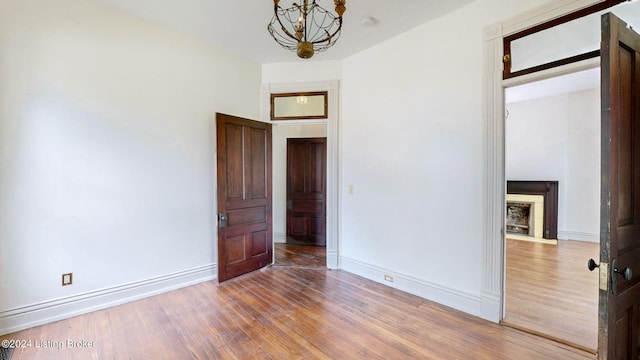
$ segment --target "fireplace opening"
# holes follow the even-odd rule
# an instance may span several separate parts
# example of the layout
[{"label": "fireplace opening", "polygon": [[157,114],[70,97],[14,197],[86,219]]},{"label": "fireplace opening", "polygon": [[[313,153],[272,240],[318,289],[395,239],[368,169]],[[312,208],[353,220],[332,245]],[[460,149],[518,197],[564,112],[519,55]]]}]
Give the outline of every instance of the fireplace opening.
[{"label": "fireplace opening", "polygon": [[515,202],[508,202],[507,205],[507,222],[506,220],[507,233],[515,234],[532,236],[534,235],[533,230],[534,230],[532,208],[533,203]]},{"label": "fireplace opening", "polygon": [[543,240],[544,197],[539,195],[517,194],[507,194],[506,203],[506,231],[507,237],[514,239],[529,240]]}]

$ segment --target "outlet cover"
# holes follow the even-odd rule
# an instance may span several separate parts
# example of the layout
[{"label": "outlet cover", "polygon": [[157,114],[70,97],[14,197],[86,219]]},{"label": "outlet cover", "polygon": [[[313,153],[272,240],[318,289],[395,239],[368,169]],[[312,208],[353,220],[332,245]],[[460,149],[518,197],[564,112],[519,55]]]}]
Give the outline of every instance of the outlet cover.
[{"label": "outlet cover", "polygon": [[384,280],[388,281],[389,282],[393,282],[393,277],[389,275],[384,275]]},{"label": "outlet cover", "polygon": [[72,273],[68,273],[66,274],[62,274],[62,286],[67,286],[72,284]]}]

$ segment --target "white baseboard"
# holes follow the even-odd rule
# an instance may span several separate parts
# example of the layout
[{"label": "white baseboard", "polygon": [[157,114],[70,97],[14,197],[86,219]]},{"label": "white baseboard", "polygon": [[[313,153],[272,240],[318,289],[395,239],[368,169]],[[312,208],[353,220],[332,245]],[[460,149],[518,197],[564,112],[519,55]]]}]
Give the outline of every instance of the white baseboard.
[{"label": "white baseboard", "polygon": [[[340,257],[339,260],[340,269],[350,272],[368,279],[421,297],[438,303],[470,314],[476,316],[482,316],[482,299],[478,296],[473,295],[422,280],[408,275],[398,273],[373,265],[345,257]],[[389,275],[393,278],[393,282],[385,281],[385,275]]]},{"label": "white baseboard", "polygon": [[327,264],[327,268],[330,269],[339,269],[339,263],[338,252],[334,250],[335,251],[331,251],[327,248],[326,254]]},{"label": "white baseboard", "polygon": [[98,310],[152,296],[180,288],[215,279],[217,278],[217,264],[210,264],[157,277],[66,297],[24,306],[0,312],[0,335],[11,333]]},{"label": "white baseboard", "polygon": [[274,243],[286,243],[286,233],[274,233],[273,235]]},{"label": "white baseboard", "polygon": [[483,291],[482,296],[482,300],[480,317],[491,322],[498,323],[502,320],[503,316],[501,294],[496,294]]},{"label": "white baseboard", "polygon": [[558,231],[558,239],[563,240],[572,240],[589,242],[598,243],[600,242],[600,234],[598,233],[574,232],[576,231]]}]

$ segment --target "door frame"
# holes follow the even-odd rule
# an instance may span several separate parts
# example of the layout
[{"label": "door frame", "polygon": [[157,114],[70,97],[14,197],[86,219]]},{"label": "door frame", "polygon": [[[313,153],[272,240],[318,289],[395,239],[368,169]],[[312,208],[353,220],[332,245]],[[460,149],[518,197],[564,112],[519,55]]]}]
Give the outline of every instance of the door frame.
[{"label": "door frame", "polygon": [[270,93],[308,92],[315,91],[327,91],[328,111],[328,119],[312,120],[286,120],[286,124],[327,124],[327,150],[326,159],[327,163],[326,184],[326,260],[328,269],[339,269],[339,244],[338,217],[340,205],[339,200],[339,187],[340,182],[338,169],[339,115],[339,81],[334,79],[329,81],[290,83],[266,83],[261,86],[261,120],[275,125],[281,122],[270,120]]},{"label": "door frame", "polygon": [[485,229],[482,238],[481,265],[481,317],[497,324],[504,316],[504,308],[506,259],[504,230],[505,224],[506,187],[505,166],[505,143],[504,88],[584,70],[600,66],[600,57],[585,60],[510,79],[503,80],[503,38],[549,20],[571,13],[594,4],[602,2],[602,0],[559,0],[532,9],[516,16],[485,28],[483,34],[483,64],[484,68],[483,85],[483,124],[485,124],[484,143],[484,201],[485,215],[484,219]]}]

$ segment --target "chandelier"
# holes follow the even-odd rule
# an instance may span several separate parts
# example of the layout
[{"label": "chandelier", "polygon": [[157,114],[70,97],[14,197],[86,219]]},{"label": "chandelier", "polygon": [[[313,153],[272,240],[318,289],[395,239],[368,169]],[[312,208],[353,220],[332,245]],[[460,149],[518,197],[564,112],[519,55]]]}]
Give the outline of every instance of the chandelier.
[{"label": "chandelier", "polygon": [[296,51],[298,56],[305,59],[311,58],[315,52],[322,52],[333,46],[340,36],[342,25],[342,16],[346,9],[346,0],[334,0],[336,15],[321,7],[313,0],[309,5],[309,0],[304,0],[302,5],[293,2],[292,7],[285,9],[279,6],[280,0],[274,0],[274,15],[267,28],[269,32],[278,44],[291,51]]}]

